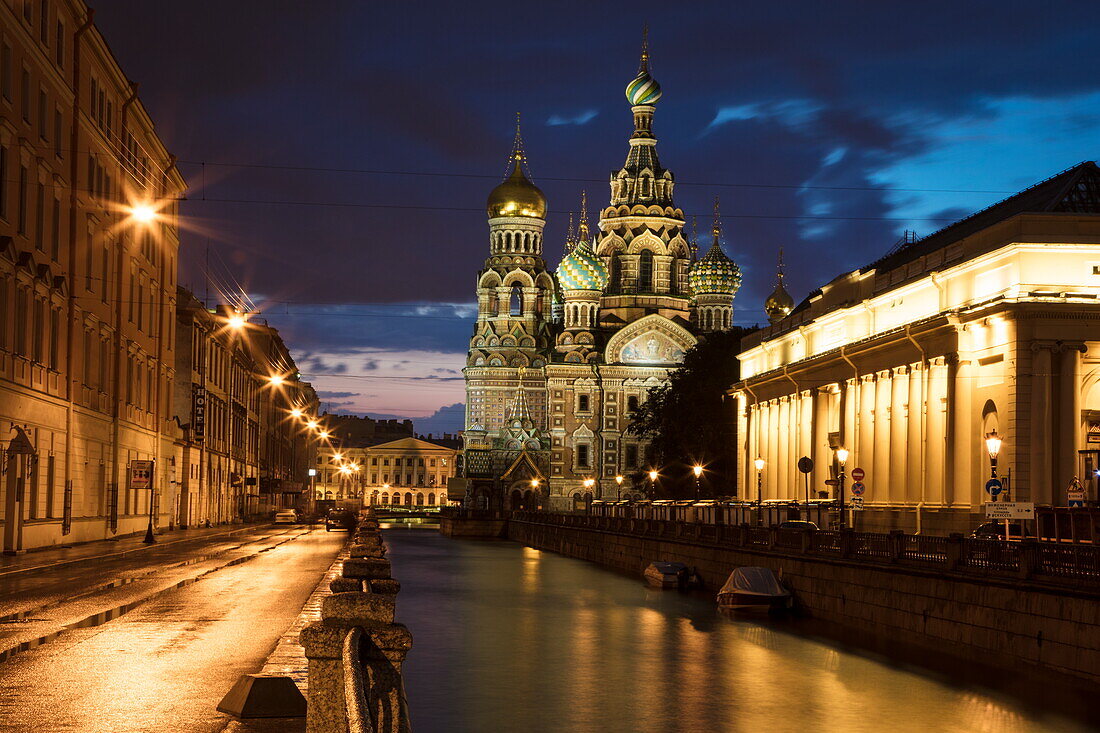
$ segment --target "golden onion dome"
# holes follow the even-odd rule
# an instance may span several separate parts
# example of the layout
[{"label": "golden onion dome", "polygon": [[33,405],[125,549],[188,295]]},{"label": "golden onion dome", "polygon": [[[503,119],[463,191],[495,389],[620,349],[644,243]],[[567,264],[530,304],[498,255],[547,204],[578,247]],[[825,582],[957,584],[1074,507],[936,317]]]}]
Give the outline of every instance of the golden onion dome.
[{"label": "golden onion dome", "polygon": [[523,155],[518,152],[514,154],[514,167],[508,178],[492,190],[487,201],[487,213],[489,218],[504,217],[530,217],[544,219],[546,214],[546,199],[542,191],[527,178],[522,169]]},{"label": "golden onion dome", "polygon": [[791,311],[795,305],[793,299],[786,290],[783,285],[781,278],[772,294],[766,299],[764,309],[770,320],[774,323],[787,316]]}]

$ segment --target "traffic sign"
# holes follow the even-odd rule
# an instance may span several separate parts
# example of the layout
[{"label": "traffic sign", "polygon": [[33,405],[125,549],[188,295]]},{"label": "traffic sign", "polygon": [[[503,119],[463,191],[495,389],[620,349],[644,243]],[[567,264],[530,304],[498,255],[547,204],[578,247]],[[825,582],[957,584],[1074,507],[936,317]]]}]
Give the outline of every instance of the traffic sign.
[{"label": "traffic sign", "polygon": [[864,500],[861,496],[856,496],[851,499],[850,505],[853,510],[863,510],[864,504]]},{"label": "traffic sign", "polygon": [[990,495],[995,497],[1001,493],[1003,489],[1003,486],[1000,480],[996,478],[992,478],[986,482],[985,489]]},{"label": "traffic sign", "polygon": [[797,465],[798,470],[803,473],[806,474],[810,473],[814,467],[814,461],[808,457],[804,456],[798,460]]},{"label": "traffic sign", "polygon": [[865,471],[861,468],[857,467],[852,469],[851,474],[853,481],[858,482],[862,482],[865,477]]},{"label": "traffic sign", "polygon": [[987,519],[996,520],[1035,519],[1035,507],[1034,503],[1028,502],[1006,502],[989,502],[985,503],[985,512]]},{"label": "traffic sign", "polygon": [[862,482],[856,481],[851,485],[850,489],[852,494],[856,497],[860,497],[864,492],[866,487]]},{"label": "traffic sign", "polygon": [[840,482],[836,479],[827,479],[824,483],[829,486],[838,486]]}]

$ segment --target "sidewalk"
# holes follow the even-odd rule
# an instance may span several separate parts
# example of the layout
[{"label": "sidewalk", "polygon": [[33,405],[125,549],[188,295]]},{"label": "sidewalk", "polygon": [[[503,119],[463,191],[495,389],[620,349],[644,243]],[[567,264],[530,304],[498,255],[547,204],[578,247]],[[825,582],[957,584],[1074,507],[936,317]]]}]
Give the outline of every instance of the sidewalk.
[{"label": "sidewalk", "polygon": [[22,555],[0,555],[0,578],[54,568],[63,565],[118,557],[150,549],[199,539],[229,536],[270,526],[270,522],[262,522],[178,530],[158,534],[156,544],[144,545],[144,535],[133,535],[117,540],[100,540],[67,547],[57,547],[29,551]]}]

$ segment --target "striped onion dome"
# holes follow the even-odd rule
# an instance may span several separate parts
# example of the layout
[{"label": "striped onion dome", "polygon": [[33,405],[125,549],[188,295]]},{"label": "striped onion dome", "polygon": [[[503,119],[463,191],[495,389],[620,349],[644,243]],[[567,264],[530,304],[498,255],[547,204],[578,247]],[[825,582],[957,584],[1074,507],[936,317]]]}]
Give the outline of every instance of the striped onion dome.
[{"label": "striped onion dome", "polygon": [[606,267],[592,249],[590,244],[586,239],[582,239],[573,250],[563,258],[556,271],[557,278],[563,291],[577,290],[602,291],[608,282],[608,272]]},{"label": "striped onion dome", "polygon": [[741,286],[742,276],[740,269],[734,262],[727,257],[716,240],[712,245],[707,254],[693,265],[689,273],[689,281],[694,294],[735,295]]},{"label": "striped onion dome", "polygon": [[649,73],[647,68],[643,68],[633,80],[626,85],[625,96],[632,106],[643,105],[653,105],[661,98],[662,92],[659,84]]}]

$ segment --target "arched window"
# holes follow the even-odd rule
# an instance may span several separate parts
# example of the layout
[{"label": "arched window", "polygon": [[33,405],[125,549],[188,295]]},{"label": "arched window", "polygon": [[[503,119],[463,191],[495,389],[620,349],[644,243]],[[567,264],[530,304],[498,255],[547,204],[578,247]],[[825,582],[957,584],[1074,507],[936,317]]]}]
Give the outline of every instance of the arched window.
[{"label": "arched window", "polygon": [[613,293],[619,291],[621,280],[621,263],[618,251],[612,251],[609,263],[609,284],[608,291]]},{"label": "arched window", "polygon": [[427,499],[429,507],[430,506],[434,506],[435,504],[436,495],[432,493],[429,493]]},{"label": "arched window", "polygon": [[521,316],[523,312],[523,298],[522,289],[519,283],[514,283],[511,290],[510,301],[510,312],[511,316]]},{"label": "arched window", "polygon": [[405,496],[405,505],[408,506],[412,506],[413,501],[413,497],[412,493],[406,493]]},{"label": "arched window", "polygon": [[648,250],[643,250],[640,256],[639,261],[638,292],[652,292],[653,288],[653,269],[654,265],[652,252]]}]

